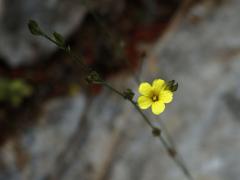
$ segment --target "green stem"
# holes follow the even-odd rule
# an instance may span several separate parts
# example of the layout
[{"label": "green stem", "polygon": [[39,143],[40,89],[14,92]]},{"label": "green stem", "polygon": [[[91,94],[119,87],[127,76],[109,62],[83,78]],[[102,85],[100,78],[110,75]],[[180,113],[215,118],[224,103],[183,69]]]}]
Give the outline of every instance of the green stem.
[{"label": "green stem", "polygon": [[82,62],[82,59],[84,58],[81,58],[73,53],[71,50],[72,49],[67,49],[67,47],[63,47],[59,46],[58,42],[56,41],[51,37],[45,33],[42,33],[43,38],[44,37],[56,45],[58,48],[62,50],[66,53],[77,63],[78,63],[83,70],[88,73],[92,71],[90,68],[88,68],[86,64]]},{"label": "green stem", "polygon": [[[133,100],[130,100],[128,99],[135,108],[141,115],[146,122],[152,129],[156,128],[147,117],[141,110]],[[100,83],[109,89],[125,99],[124,94],[119,91],[118,90],[114,88],[106,82],[102,82],[104,83]]]},{"label": "green stem", "polygon": [[[193,178],[187,167],[182,159],[179,155],[174,145],[171,141],[169,142],[166,141],[163,136],[161,132],[158,136],[168,154],[174,161],[177,165],[182,171],[186,177],[190,180],[193,180]],[[135,108],[143,118],[145,121],[152,129],[153,130],[157,128],[162,132],[162,130],[157,127],[153,125],[149,119],[138,106],[137,103],[132,100],[128,99]],[[105,82],[102,84],[117,94],[124,98],[124,95],[120,92],[107,83]],[[170,142],[170,146],[169,144]]]},{"label": "green stem", "polygon": [[[158,136],[168,154],[175,162],[189,180],[193,180],[193,178],[190,173],[188,169],[182,159],[178,154],[174,145],[170,140],[169,144],[163,137],[161,132],[162,132],[160,128],[153,125],[149,119],[138,106],[136,102],[135,103],[132,99],[128,99],[130,102],[143,118],[152,130],[154,133],[154,130],[156,130],[160,132],[160,133],[156,135]],[[86,72],[91,73],[92,70],[85,65],[81,60],[83,59],[78,57],[77,55],[73,54],[71,50],[64,47],[59,46],[59,44],[52,38],[47,35],[48,34],[43,33],[43,35],[41,35],[53,43],[57,46],[62,50],[66,52],[72,59],[78,63],[80,63],[81,66]],[[100,81],[102,82],[94,82],[97,84],[101,84],[120,96],[125,99],[126,98],[123,93],[119,91],[113,87],[105,81]]]},{"label": "green stem", "polygon": [[141,115],[146,122],[152,129],[152,130],[156,128],[151,122],[148,118],[138,106],[137,103],[131,100],[129,100],[131,103],[131,105],[132,103],[135,108]]},{"label": "green stem", "polygon": [[173,146],[170,147],[168,144],[168,142],[164,139],[162,135],[160,135],[159,138],[163,145],[165,149],[168,153],[170,157],[174,160],[176,164],[182,171],[186,177],[190,180],[194,180],[191,174],[188,169],[183,160],[179,155],[175,147]]},{"label": "green stem", "polygon": [[101,84],[106,87],[120,96],[124,98],[124,97],[123,93],[122,93],[116,89],[112,87],[112,86],[105,82],[102,82]]},{"label": "green stem", "polygon": [[54,39],[47,35],[48,34],[43,33],[43,35],[41,35],[53,43],[59,48],[60,48],[58,44]]},{"label": "green stem", "polygon": [[75,62],[79,64],[82,69],[87,73],[89,73],[93,70],[90,68],[88,68],[86,64],[82,62],[82,59],[84,58],[81,58],[74,54],[73,53],[71,50],[68,50],[64,49],[64,50]]}]

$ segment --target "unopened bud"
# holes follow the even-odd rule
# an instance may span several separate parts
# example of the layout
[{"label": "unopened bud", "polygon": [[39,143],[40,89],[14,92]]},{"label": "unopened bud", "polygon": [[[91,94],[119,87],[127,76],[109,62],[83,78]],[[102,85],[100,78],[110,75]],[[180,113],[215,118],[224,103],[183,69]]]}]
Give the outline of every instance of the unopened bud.
[{"label": "unopened bud", "polygon": [[172,81],[167,82],[166,88],[165,89],[172,91],[170,92],[175,92],[178,88],[178,83],[175,82],[175,80],[170,80]]},{"label": "unopened bud", "polygon": [[55,33],[54,31],[53,36],[58,46],[63,47],[65,47],[65,41],[64,37],[60,34],[56,32]]},{"label": "unopened bud", "polygon": [[102,78],[100,76],[96,71],[91,71],[93,72],[89,72],[91,73],[87,76],[86,81],[90,84],[95,83],[99,83],[103,82]]},{"label": "unopened bud", "polygon": [[33,35],[42,35],[43,34],[37,22],[33,20],[29,20],[28,25],[28,27],[30,31]]}]

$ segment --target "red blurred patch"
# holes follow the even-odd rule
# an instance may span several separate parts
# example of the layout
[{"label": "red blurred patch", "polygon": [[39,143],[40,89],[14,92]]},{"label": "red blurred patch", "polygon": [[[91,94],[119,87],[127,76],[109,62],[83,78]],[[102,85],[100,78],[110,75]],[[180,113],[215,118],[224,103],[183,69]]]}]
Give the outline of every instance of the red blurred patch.
[{"label": "red blurred patch", "polygon": [[125,49],[126,54],[130,64],[133,69],[136,69],[139,64],[141,56],[142,56],[143,52],[139,51],[137,45],[138,47],[139,43],[143,43],[150,44],[155,42],[162,34],[166,28],[168,23],[166,22],[161,22],[153,24],[146,26],[137,26],[132,32],[129,39],[128,39],[126,48]]},{"label": "red blurred patch", "polygon": [[90,86],[90,94],[94,95],[98,95],[101,91],[102,90],[102,86],[97,84],[94,84]]}]

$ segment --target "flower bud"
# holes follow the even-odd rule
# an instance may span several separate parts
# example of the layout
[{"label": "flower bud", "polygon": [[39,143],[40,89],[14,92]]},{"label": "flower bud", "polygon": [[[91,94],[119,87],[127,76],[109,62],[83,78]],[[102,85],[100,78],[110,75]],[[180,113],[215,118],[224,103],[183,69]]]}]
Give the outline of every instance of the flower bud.
[{"label": "flower bud", "polygon": [[175,80],[170,80],[172,81],[167,82],[166,88],[165,89],[172,91],[170,92],[175,92],[178,88],[178,83],[175,82]]},{"label": "flower bud", "polygon": [[28,27],[30,31],[33,35],[42,35],[43,34],[39,26],[36,21],[32,20],[29,20],[28,25]]},{"label": "flower bud", "polygon": [[89,72],[91,73],[87,76],[86,81],[90,84],[95,83],[99,83],[103,82],[102,78],[100,76],[96,71],[91,71],[93,72]]},{"label": "flower bud", "polygon": [[53,36],[56,42],[59,47],[63,47],[64,49],[65,45],[65,41],[64,37],[60,34],[56,32],[55,33],[54,31]]}]

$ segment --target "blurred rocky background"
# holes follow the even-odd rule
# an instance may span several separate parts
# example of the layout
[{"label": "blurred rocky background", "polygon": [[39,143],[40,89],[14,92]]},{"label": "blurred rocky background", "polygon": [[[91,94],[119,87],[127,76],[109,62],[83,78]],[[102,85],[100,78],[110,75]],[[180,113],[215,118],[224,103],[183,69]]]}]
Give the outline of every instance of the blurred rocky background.
[{"label": "blurred rocky background", "polygon": [[116,88],[123,90],[129,87],[137,93],[138,81],[151,81],[157,78],[179,81],[179,88],[175,95],[174,102],[168,105],[165,112],[159,117],[153,116],[150,111],[145,111],[157,125],[161,119],[173,138],[188,167],[196,180],[239,180],[240,174],[240,130],[240,19],[240,0],[135,0],[131,1],[97,0],[93,1],[77,0],[0,0],[0,180],[157,180],[185,180],[184,176],[164,150],[160,142],[152,137],[150,129],[130,104],[108,90],[98,86],[88,86],[84,80],[84,73],[71,59],[46,40],[33,36],[28,32],[27,23],[29,19],[35,19],[48,32],[56,31],[64,35],[74,52],[84,57],[85,63],[97,70]]}]

